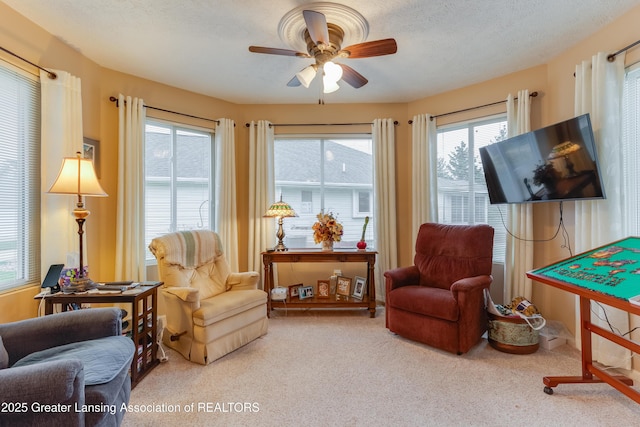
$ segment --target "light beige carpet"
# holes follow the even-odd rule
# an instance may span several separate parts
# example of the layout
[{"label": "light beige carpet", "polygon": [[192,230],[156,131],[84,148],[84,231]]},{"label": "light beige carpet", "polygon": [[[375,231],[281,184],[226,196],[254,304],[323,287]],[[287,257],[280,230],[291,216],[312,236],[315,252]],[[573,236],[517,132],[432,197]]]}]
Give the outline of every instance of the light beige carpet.
[{"label": "light beige carpet", "polygon": [[376,319],[369,318],[367,311],[275,311],[270,321],[268,334],[208,366],[190,363],[174,352],[168,350],[169,361],[158,366],[133,390],[130,403],[138,411],[125,414],[124,426],[425,426],[640,426],[640,406],[608,385],[559,385],[552,396],[543,393],[542,377],[546,375],[580,375],[579,352],[566,345],[552,351],[540,350],[532,355],[514,355],[496,351],[484,340],[467,354],[459,356],[443,352],[393,335],[384,326],[384,310],[379,308]]}]

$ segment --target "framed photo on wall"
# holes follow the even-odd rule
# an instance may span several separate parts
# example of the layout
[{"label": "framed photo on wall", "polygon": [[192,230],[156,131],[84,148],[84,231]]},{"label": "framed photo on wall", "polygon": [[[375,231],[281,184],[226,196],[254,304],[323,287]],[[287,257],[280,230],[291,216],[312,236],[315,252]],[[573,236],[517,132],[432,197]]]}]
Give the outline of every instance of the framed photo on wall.
[{"label": "framed photo on wall", "polygon": [[100,178],[99,147],[99,141],[89,138],[83,137],[83,158],[92,160],[95,172],[97,177]]},{"label": "framed photo on wall", "polygon": [[330,280],[318,280],[317,283],[317,298],[329,298],[330,296]]},{"label": "framed photo on wall", "polygon": [[337,281],[337,283],[336,294],[339,295],[348,297],[350,294],[352,279],[347,277],[342,276],[338,276]]},{"label": "framed photo on wall", "polygon": [[366,278],[358,276],[356,276],[354,282],[352,297],[359,299],[362,299],[364,295],[366,287]]}]

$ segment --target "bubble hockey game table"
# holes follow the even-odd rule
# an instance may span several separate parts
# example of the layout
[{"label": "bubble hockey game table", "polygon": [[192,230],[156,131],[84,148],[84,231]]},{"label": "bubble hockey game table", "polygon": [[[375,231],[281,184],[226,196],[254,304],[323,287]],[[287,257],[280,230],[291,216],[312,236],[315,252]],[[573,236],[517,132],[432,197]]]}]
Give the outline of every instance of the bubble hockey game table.
[{"label": "bubble hockey game table", "polygon": [[548,376],[543,378],[545,394],[553,394],[553,388],[561,384],[594,383],[607,383],[640,404],[640,392],[631,387],[634,383],[631,379],[621,375],[612,375],[593,365],[592,354],[592,333],[602,337],[636,353],[640,353],[640,345],[631,340],[591,323],[591,300],[640,316],[640,298],[634,299],[640,295],[640,237],[629,237],[586,252],[548,266],[528,272],[526,276],[534,280],[579,295],[580,326],[582,363],[582,376]]}]

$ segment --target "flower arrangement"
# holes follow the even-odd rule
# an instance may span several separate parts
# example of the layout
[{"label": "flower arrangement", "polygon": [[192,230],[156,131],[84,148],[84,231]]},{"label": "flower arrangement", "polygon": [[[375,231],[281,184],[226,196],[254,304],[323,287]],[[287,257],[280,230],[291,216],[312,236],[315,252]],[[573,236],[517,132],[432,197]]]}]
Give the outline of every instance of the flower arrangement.
[{"label": "flower arrangement", "polygon": [[314,243],[320,243],[324,241],[340,241],[343,234],[343,227],[335,218],[332,213],[325,214],[321,212],[317,216],[318,221],[313,224],[312,228],[314,231]]},{"label": "flower arrangement", "polygon": [[552,185],[558,180],[559,176],[558,172],[554,168],[553,164],[549,163],[542,163],[544,164],[537,165],[533,172],[533,183],[536,185]]},{"label": "flower arrangement", "polygon": [[[60,276],[59,283],[62,287],[70,286],[71,282],[75,281],[78,277],[78,270],[77,266],[76,268],[64,268],[61,272]],[[88,278],[88,267],[86,264],[83,268],[83,276]]]}]

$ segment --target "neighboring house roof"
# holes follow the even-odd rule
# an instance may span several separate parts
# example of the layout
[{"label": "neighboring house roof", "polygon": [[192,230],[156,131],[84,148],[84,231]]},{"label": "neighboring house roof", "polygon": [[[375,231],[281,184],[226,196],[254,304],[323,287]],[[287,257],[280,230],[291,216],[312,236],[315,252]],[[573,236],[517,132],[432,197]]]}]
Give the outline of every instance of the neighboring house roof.
[{"label": "neighboring house roof", "polygon": [[[275,178],[278,183],[288,182],[303,183],[319,183],[321,175],[321,164],[319,156],[320,140],[287,140],[275,144]],[[329,140],[325,140],[324,147],[325,184],[337,183],[344,184],[371,184],[373,166],[372,155],[362,151],[350,148],[342,144]],[[292,150],[290,144],[306,144],[310,148]]]},{"label": "neighboring house roof", "polygon": [[[208,179],[210,166],[208,156],[204,156],[200,147],[202,143],[202,137],[185,135],[180,135],[180,143],[176,146],[178,153],[177,172],[177,176],[183,178],[201,178]],[[169,177],[171,164],[171,149],[169,135],[155,132],[147,132],[145,140],[145,158],[147,175],[157,177]]]},{"label": "neighboring house roof", "polygon": [[[319,183],[321,162],[319,158],[320,140],[286,140],[286,143],[275,143],[275,178],[277,182],[312,183]],[[373,164],[371,154],[351,148],[339,143],[329,140],[325,140],[325,184],[337,183],[342,184],[371,184]],[[181,135],[180,142],[177,146],[179,161],[177,165],[177,176],[185,178],[208,178],[207,160],[198,146],[201,142],[201,137]],[[170,177],[170,153],[169,135],[155,132],[146,132],[145,155],[147,170],[149,175],[159,177]],[[309,148],[292,150],[290,144],[307,144]]]}]

